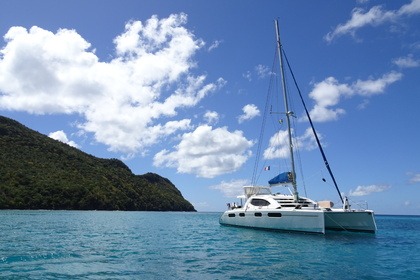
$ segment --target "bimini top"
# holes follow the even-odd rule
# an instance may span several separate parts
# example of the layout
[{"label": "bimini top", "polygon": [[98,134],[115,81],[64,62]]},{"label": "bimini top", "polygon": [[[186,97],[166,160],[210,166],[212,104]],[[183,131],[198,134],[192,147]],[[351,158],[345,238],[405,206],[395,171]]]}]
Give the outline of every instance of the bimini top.
[{"label": "bimini top", "polygon": [[244,186],[244,191],[245,197],[241,196],[237,198],[246,198],[246,199],[252,196],[253,195],[270,195],[272,194],[270,188],[271,187],[263,186]]},{"label": "bimini top", "polygon": [[284,184],[292,183],[293,181],[293,177],[292,172],[285,172],[280,174],[268,181],[268,182],[270,185],[271,186],[275,185]]}]

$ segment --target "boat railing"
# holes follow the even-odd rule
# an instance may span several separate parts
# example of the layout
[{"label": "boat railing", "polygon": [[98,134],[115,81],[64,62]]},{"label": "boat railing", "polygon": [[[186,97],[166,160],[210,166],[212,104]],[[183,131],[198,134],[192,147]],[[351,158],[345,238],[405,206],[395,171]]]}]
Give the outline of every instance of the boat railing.
[{"label": "boat railing", "polygon": [[351,205],[350,205],[353,210],[366,210],[370,209],[368,207],[368,202],[366,201],[351,201]]}]

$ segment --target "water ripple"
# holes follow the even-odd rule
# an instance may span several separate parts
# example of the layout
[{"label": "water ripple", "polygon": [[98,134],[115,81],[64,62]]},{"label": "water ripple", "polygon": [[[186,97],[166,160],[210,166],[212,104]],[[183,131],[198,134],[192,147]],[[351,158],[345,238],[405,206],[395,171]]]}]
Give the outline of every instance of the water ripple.
[{"label": "water ripple", "polygon": [[319,279],[364,279],[418,279],[420,275],[419,239],[420,217],[378,217],[378,225],[381,229],[376,235],[336,233],[327,235],[295,234],[220,226],[218,222],[219,213],[185,213],[70,211],[0,211],[0,279],[201,279],[300,279],[304,278]]}]

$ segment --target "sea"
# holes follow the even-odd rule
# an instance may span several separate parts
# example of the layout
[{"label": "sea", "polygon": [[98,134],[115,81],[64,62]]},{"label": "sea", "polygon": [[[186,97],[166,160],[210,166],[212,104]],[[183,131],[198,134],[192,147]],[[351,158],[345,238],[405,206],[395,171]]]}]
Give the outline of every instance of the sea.
[{"label": "sea", "polygon": [[0,279],[200,279],[371,279],[420,279],[420,216],[376,216],[378,230],[376,234],[363,233],[329,232],[324,235],[269,231],[223,226],[217,222],[221,213],[90,211],[40,211],[4,210],[0,213]]}]

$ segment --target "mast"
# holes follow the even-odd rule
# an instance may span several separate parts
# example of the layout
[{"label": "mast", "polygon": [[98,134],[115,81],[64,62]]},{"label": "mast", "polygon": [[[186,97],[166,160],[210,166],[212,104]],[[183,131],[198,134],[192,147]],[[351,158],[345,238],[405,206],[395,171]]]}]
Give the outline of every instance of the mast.
[{"label": "mast", "polygon": [[314,135],[319,149],[321,153],[325,165],[332,179],[341,201],[344,206],[345,202],[342,196],[337,183],[333,174],[331,168],[324,152],[318,136],[307,108],[300,90],[295,77],[292,70],[287,57],[285,53],[284,52],[284,56],[294,82],[300,97],[303,106],[308,119]]},{"label": "mast", "polygon": [[293,190],[294,202],[297,203],[299,199],[297,188],[295,168],[293,146],[291,130],[291,126],[290,117],[293,116],[293,112],[289,110],[286,88],[283,63],[282,47],[280,39],[280,35],[278,21],[276,18],[275,23],[277,42],[278,53],[279,57],[281,77],[282,81],[282,89],[284,100],[286,116],[287,121],[288,137],[291,164],[292,172],[292,182]]}]

